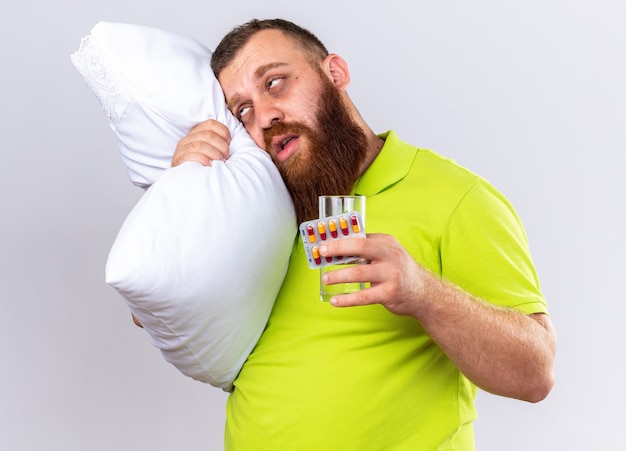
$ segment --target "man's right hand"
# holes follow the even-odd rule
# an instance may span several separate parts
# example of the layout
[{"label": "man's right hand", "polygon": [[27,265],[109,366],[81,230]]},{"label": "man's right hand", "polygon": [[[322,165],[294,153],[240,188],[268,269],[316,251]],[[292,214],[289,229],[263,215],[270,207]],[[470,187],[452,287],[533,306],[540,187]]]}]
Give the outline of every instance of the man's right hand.
[{"label": "man's right hand", "polygon": [[209,119],[199,124],[192,129],[189,134],[178,142],[177,146],[172,159],[172,167],[177,166],[187,161],[196,161],[206,166],[210,166],[213,160],[224,160],[228,158],[229,154],[230,133],[228,128],[220,122],[212,119]]}]

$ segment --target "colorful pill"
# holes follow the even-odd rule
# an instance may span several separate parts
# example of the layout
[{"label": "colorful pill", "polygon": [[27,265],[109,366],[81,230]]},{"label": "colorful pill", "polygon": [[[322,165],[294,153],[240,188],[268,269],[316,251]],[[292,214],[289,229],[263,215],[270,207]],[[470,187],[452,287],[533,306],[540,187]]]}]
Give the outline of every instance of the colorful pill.
[{"label": "colorful pill", "polygon": [[360,229],[357,217],[356,215],[352,215],[351,218],[352,227],[354,232],[357,233],[361,230]]},{"label": "colorful pill", "polygon": [[321,260],[319,250],[320,249],[316,246],[317,247],[313,247],[311,251],[313,258],[316,264],[321,264]]},{"label": "colorful pill", "polygon": [[338,235],[337,230],[337,226],[335,221],[331,219],[332,220],[329,220],[328,226],[332,237],[336,239]]},{"label": "colorful pill", "polygon": [[307,232],[309,240],[311,243],[315,243],[316,242],[316,238],[313,226],[312,225],[308,225],[307,228]]},{"label": "colorful pill", "polygon": [[318,225],[317,223],[318,230],[321,240],[325,240],[327,239],[326,230],[323,222],[318,222]]},{"label": "colorful pill", "polygon": [[345,217],[340,217],[339,221],[341,232],[342,230],[343,235],[348,235],[348,232],[349,234],[347,219],[346,221]]}]

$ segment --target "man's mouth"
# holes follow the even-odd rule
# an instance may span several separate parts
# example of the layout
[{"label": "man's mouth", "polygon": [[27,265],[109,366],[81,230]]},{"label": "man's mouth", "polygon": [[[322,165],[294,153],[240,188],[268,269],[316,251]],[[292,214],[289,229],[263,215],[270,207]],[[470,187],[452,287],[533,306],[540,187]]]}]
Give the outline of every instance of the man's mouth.
[{"label": "man's mouth", "polygon": [[283,151],[285,147],[288,142],[294,138],[292,137],[288,137],[281,142],[280,146]]},{"label": "man's mouth", "polygon": [[284,136],[274,138],[272,141],[272,147],[276,155],[277,160],[282,163],[289,159],[292,155],[296,153],[298,147],[299,135],[292,135],[286,136],[282,135]]}]

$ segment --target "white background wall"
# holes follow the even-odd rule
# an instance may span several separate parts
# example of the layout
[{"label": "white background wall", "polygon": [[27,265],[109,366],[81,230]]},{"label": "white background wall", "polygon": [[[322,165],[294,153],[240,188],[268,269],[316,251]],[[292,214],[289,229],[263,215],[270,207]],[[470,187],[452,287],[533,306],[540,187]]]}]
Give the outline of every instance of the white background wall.
[{"label": "white background wall", "polygon": [[226,30],[250,18],[286,17],[308,27],[350,63],[353,81],[351,95],[372,127],[379,132],[393,127],[407,141],[439,151],[489,179],[509,197],[522,217],[558,333],[557,384],[549,398],[536,406],[480,393],[477,441],[479,450],[623,449],[626,395],[623,389],[625,293],[625,174],[623,153],[626,149],[626,5],[622,0],[428,1],[247,1],[155,0],[60,1],[24,0],[0,5],[0,87],[1,168],[0,183],[0,450],[221,450],[225,395],[215,388],[189,380],[164,361],[141,330],[133,326],[123,301],[104,281],[104,262],[119,226],[142,192],[129,183],[113,137],[97,102],[71,64],[69,55],[98,20],[144,24],[190,35],[213,47]]}]

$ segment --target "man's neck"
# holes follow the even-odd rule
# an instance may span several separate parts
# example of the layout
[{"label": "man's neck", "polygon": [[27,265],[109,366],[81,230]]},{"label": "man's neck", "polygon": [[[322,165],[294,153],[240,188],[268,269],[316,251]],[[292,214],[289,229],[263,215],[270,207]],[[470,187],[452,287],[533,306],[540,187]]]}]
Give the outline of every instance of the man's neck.
[{"label": "man's neck", "polygon": [[359,177],[363,174],[379,154],[383,146],[385,141],[379,137],[370,130],[368,133],[368,149],[365,158],[361,164],[359,171]]}]

